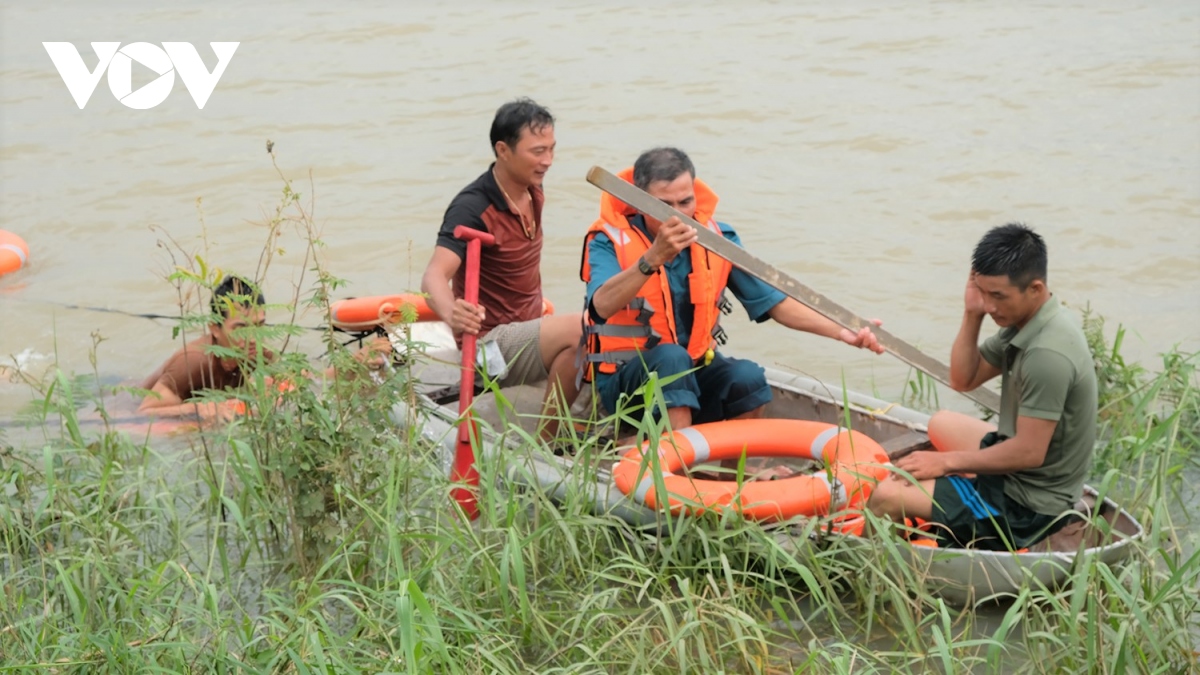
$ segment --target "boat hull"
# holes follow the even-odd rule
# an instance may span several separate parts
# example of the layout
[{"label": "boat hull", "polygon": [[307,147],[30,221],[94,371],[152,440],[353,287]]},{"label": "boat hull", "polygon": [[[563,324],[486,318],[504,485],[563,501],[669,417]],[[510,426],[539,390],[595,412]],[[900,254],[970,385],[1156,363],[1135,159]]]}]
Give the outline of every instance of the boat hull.
[{"label": "boat hull", "polygon": [[[1028,552],[1017,553],[917,546],[900,541],[901,553],[930,591],[954,604],[969,604],[1014,595],[1029,586],[1051,588],[1066,585],[1081,562],[1096,560],[1112,566],[1126,559],[1143,534],[1141,524],[1110,500],[1101,498],[1087,486],[1083,511],[1094,512],[1093,526],[1081,520]],[[557,457],[535,444],[521,442],[535,428],[542,397],[541,387],[505,387],[499,400],[491,391],[475,398],[475,418],[483,421],[482,442],[476,453],[483,461],[506,467],[499,474],[511,489],[534,485],[554,499],[585,498],[594,513],[612,515],[638,527],[655,528],[664,524],[664,516],[625,496],[614,484],[610,470],[617,457],[584,452],[577,458]],[[914,450],[929,448],[926,414],[911,409],[804,377],[766,368],[774,396],[766,412],[766,417],[810,420],[849,425],[878,441],[893,459]],[[456,439],[457,406],[445,398],[439,403],[422,394],[416,406],[399,405],[392,413],[397,424],[418,429],[426,440],[442,449],[447,474]],[[826,535],[817,539],[794,534],[810,528],[777,529],[777,540],[799,555],[806,545],[830,546],[829,554],[861,555],[864,549],[881,548],[878,540],[844,535]],[[457,380],[457,369],[424,368],[417,373],[426,390],[443,392]],[[451,353],[434,360],[451,364],[457,362]],[[588,408],[586,391],[575,410]],[[527,434],[510,432],[519,425]]]}]

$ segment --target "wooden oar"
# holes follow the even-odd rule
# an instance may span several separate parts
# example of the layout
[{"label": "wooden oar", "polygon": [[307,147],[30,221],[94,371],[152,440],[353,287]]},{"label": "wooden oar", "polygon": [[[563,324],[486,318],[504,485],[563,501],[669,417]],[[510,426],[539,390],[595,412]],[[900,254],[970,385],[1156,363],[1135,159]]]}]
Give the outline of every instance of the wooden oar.
[{"label": "wooden oar", "polygon": [[[867,321],[733,243],[640,189],[600,167],[591,167],[587,175],[588,182],[648,216],[663,222],[674,216],[695,229],[698,244],[727,260],[740,269],[774,287],[843,327],[855,332],[866,326],[870,328],[886,351],[945,385],[950,386],[949,370],[947,366],[885,330]],[[999,412],[1000,398],[995,392],[981,387],[964,395],[991,411]]]}]

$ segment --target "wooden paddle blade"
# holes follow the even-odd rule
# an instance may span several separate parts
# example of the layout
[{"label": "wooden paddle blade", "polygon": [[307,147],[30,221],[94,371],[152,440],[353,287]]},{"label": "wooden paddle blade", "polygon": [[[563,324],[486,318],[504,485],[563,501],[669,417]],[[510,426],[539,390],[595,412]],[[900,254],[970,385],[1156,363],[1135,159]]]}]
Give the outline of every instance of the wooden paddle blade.
[{"label": "wooden paddle blade", "polygon": [[[588,182],[648,216],[663,222],[673,216],[694,228],[700,245],[727,260],[736,267],[774,287],[843,327],[856,332],[864,327],[870,327],[886,351],[945,385],[950,386],[949,367],[926,354],[882,328],[874,325],[728,240],[640,189],[598,166],[593,166],[587,174]],[[1000,397],[993,391],[981,387],[973,391],[961,393],[993,412],[999,412]]]}]

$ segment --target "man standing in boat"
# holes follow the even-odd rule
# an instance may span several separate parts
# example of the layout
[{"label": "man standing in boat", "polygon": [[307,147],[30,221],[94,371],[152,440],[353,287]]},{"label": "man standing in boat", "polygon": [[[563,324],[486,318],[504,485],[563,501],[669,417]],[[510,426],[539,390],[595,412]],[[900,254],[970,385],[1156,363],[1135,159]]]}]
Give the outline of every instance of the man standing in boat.
[{"label": "man standing in boat", "polygon": [[[752,361],[728,357],[716,351],[725,338],[719,323],[719,315],[733,310],[724,293],[729,289],[756,323],[770,318],[794,330],[812,333],[880,353],[884,351],[868,327],[856,332],[847,330],[698,245],[695,231],[675,216],[662,223],[640,213],[606,193],[601,198],[601,216],[587,232],[580,277],[587,283],[586,310],[587,359],[585,376],[594,380],[603,404],[610,413],[617,410],[623,397],[633,397],[654,371],[660,376],[670,426],[676,430],[697,423],[761,416],[772,395],[762,367]],[[714,219],[718,198],[696,175],[691,159],[680,149],[665,147],[646,151],[620,177],[740,246],[740,241],[733,228]]]},{"label": "man standing in boat", "polygon": [[[526,97],[502,105],[495,114],[489,136],[496,161],[453,199],[445,214],[434,252],[422,278],[422,291],[429,295],[431,308],[450,326],[460,347],[463,333],[478,334],[482,341],[496,342],[507,364],[507,373],[499,380],[502,386],[547,381],[542,436],[550,440],[557,431],[557,420],[577,398],[575,359],[582,331],[580,314],[544,316],[540,263],[543,241],[542,212],[544,200],[543,180],[553,161],[555,148],[554,119],[548,110]],[[494,235],[495,245],[483,248],[480,258],[479,305],[464,301],[466,242],[455,238],[453,232],[459,224]]]},{"label": "man standing in boat", "polygon": [[[951,351],[950,377],[954,390],[969,391],[1002,374],[999,427],[959,413],[944,410],[931,417],[928,434],[938,452],[916,452],[896,461],[896,467],[909,473],[916,483],[899,476],[879,483],[867,505],[875,514],[898,520],[913,516],[943,525],[935,533],[950,543],[1000,550],[1025,548],[1058,530],[1068,521],[1064,516],[1082,496],[1082,486],[1092,463],[1097,411],[1097,386],[1093,361],[1083,331],[1047,288],[1047,251],[1042,237],[1021,224],[1008,224],[990,230],[976,246],[966,288],[962,324]],[[983,315],[989,315],[1002,330],[980,344],[979,338]]]}]

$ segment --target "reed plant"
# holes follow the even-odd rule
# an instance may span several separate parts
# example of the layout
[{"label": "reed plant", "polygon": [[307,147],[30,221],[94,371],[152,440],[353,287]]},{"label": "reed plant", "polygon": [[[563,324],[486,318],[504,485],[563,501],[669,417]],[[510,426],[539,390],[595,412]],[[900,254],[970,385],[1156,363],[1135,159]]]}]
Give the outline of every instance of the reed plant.
[{"label": "reed plant", "polygon": [[[0,447],[0,672],[115,673],[172,672],[199,673],[546,673],[1195,672],[1200,634],[1200,569],[1194,525],[1177,505],[1189,471],[1195,468],[1198,399],[1194,354],[1170,352],[1160,372],[1132,371],[1105,345],[1111,369],[1106,420],[1092,481],[1146,524],[1147,535],[1123,566],[1080,563],[1066,589],[1028,584],[1016,595],[958,608],[929,591],[927,574],[896,537],[821,540],[818,520],[764,528],[727,512],[697,518],[664,514],[648,526],[634,527],[612,514],[594,512],[595,482],[610,459],[596,436],[576,435],[570,461],[515,425],[487,430],[506,450],[481,457],[480,518],[469,522],[453,506],[445,468],[446,425],[417,404],[409,361],[381,373],[366,372],[327,331],[328,354],[340,377],[320,381],[326,364],[293,352],[258,368],[238,396],[249,414],[174,442],[122,432],[105,417],[99,427],[80,424],[81,401],[104,410],[111,395],[96,379],[55,372],[31,384],[39,398],[29,421],[38,432]],[[339,283],[321,264],[319,235],[289,184],[271,231],[296,223],[316,274],[306,293],[288,305],[326,308]],[[600,424],[621,422],[652,441],[662,430],[659,418],[623,410]],[[215,277],[202,269],[175,275],[183,298]],[[551,489],[531,477],[537,466],[561,466],[563,481]],[[295,328],[275,325],[263,339],[285,341]],[[643,404],[658,405],[652,385]],[[402,344],[416,359],[421,345]]]}]

